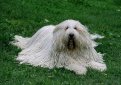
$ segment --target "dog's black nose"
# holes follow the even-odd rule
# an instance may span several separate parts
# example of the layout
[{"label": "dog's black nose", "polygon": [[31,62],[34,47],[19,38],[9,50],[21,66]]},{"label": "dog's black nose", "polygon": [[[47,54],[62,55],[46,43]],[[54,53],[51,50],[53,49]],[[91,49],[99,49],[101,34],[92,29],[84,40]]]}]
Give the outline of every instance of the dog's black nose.
[{"label": "dog's black nose", "polygon": [[72,34],[71,32],[69,35],[70,38],[73,38],[74,36],[73,32]]}]

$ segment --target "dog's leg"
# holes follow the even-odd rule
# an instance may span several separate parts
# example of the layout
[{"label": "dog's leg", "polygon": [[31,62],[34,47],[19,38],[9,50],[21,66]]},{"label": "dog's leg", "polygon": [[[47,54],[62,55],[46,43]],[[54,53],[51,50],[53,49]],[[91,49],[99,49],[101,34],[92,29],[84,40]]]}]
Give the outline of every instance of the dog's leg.
[{"label": "dog's leg", "polygon": [[66,69],[74,71],[75,73],[81,75],[85,75],[87,71],[86,67],[83,66],[78,64],[71,64],[65,67]]},{"label": "dog's leg", "polygon": [[94,69],[97,70],[101,71],[101,72],[106,70],[107,68],[105,64],[104,63],[94,62],[96,61],[92,61],[89,63],[89,67]]}]

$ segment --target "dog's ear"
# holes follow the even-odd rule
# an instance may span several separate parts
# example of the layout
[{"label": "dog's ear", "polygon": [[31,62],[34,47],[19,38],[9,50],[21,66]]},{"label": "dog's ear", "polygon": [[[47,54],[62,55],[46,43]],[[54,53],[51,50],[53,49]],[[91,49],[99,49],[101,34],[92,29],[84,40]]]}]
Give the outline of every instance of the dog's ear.
[{"label": "dog's ear", "polygon": [[56,25],[54,30],[53,33],[54,33],[58,32],[61,28],[59,25]]},{"label": "dog's ear", "polygon": [[58,31],[66,29],[65,25],[63,23],[59,23],[61,24],[56,25],[54,30],[53,33],[58,32]]},{"label": "dog's ear", "polygon": [[88,28],[82,24],[78,21],[77,20],[77,25],[75,25],[79,28],[77,29],[81,31],[86,31],[87,33],[88,29]]},{"label": "dog's ear", "polygon": [[89,35],[89,33],[87,29],[84,28],[86,27],[79,25],[77,31],[78,29],[78,32],[85,35]]}]

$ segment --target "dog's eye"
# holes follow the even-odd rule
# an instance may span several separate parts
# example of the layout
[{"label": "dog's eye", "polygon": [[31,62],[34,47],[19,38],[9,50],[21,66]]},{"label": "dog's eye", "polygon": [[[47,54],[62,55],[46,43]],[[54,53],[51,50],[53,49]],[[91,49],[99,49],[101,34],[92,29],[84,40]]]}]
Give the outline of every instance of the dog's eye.
[{"label": "dog's eye", "polygon": [[77,27],[74,27],[74,29],[77,29]]},{"label": "dog's eye", "polygon": [[66,30],[70,27],[67,26],[65,30]]}]

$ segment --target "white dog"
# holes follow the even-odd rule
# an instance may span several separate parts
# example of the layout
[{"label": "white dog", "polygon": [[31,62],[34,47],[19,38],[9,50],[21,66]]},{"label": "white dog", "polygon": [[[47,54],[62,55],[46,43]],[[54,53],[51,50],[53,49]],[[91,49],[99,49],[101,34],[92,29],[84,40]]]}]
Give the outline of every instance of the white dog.
[{"label": "white dog", "polygon": [[97,51],[93,48],[98,45],[96,44],[98,43],[94,42],[94,39],[98,38],[102,38],[102,36],[96,34],[96,35],[90,35],[86,27],[79,22],[74,20],[67,20],[57,25],[51,25],[43,27],[39,30],[30,38],[24,38],[20,36],[15,35],[15,41],[11,43],[21,48],[22,50],[19,54],[17,58],[21,63],[27,63],[36,66],[46,67],[51,69],[55,67],[59,68],[62,67],[67,68],[65,69],[71,70],[78,74],[86,74],[87,68],[92,68],[100,71],[104,71],[106,70],[106,66],[104,62],[103,61],[102,54],[95,52]]}]

